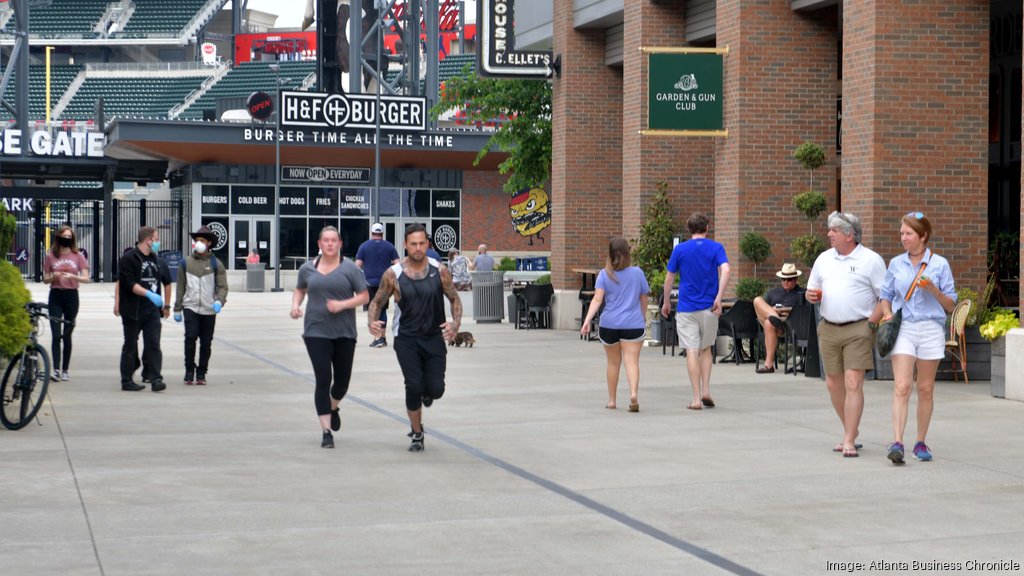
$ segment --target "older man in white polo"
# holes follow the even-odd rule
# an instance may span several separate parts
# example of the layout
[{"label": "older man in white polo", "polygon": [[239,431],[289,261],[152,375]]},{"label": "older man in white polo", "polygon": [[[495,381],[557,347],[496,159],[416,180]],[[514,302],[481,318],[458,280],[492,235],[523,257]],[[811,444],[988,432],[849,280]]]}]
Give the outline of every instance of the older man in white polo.
[{"label": "older man in white polo", "polygon": [[834,211],[828,218],[828,235],[832,248],[822,253],[816,260],[809,277],[806,298],[811,303],[820,303],[821,322],[818,327],[819,346],[824,364],[827,385],[833,406],[844,428],[843,442],[832,449],[846,457],[859,457],[857,440],[864,402],[863,385],[865,371],[873,368],[874,327],[883,313],[878,305],[886,268],[883,259],[875,252],[861,245],[862,227],[855,215]]},{"label": "older man in white polo", "polygon": [[785,263],[776,275],[781,280],[781,286],[769,290],[763,297],[759,296],[754,299],[754,306],[759,322],[763,327],[765,338],[766,357],[763,365],[757,368],[756,372],[762,374],[775,372],[774,364],[780,336],[784,335],[785,325],[779,310],[791,309],[802,304],[805,290],[797,284],[798,279],[803,273],[792,263]]}]

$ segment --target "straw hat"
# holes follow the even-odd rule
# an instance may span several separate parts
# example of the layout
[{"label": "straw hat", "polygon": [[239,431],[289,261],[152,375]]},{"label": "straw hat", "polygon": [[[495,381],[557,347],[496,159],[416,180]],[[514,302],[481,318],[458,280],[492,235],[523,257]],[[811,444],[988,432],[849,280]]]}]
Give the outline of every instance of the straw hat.
[{"label": "straw hat", "polygon": [[784,263],[780,271],[775,274],[780,278],[787,279],[796,278],[802,275],[802,272],[796,268],[795,264],[791,263]]}]

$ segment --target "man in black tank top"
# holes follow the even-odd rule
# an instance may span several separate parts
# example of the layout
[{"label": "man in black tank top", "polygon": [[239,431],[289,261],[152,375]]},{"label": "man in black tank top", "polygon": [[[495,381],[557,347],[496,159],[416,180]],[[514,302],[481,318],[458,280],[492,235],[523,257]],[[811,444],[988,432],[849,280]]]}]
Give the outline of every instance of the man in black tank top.
[{"label": "man in black tank top", "polygon": [[[445,343],[455,338],[461,323],[462,305],[448,269],[442,269],[438,261],[429,259],[426,255],[428,244],[426,229],[420,224],[412,224],[405,229],[405,247],[408,254],[403,260],[386,271],[368,312],[370,334],[376,339],[384,337],[384,323],[378,320],[380,311],[393,294],[397,308],[392,325],[394,337],[394,349],[403,373],[406,395],[406,404],[411,426],[409,451],[416,452],[424,451],[424,430],[422,424],[422,406],[428,407],[444,394],[447,347]],[[447,322],[444,307],[444,296],[451,302],[452,320]]]}]

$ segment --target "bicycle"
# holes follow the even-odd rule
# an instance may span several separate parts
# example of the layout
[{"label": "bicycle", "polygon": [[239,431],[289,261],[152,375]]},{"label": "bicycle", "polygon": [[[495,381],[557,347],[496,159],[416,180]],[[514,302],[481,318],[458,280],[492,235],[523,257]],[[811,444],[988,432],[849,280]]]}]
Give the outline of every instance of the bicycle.
[{"label": "bicycle", "polygon": [[40,320],[44,318],[67,324],[73,324],[68,321],[51,317],[46,313],[48,306],[43,303],[29,302],[26,306],[32,326],[29,335],[29,340],[22,351],[13,357],[7,367],[0,388],[0,423],[10,430],[18,430],[27,425],[37,414],[45,398],[50,379],[50,360],[48,352],[38,341],[38,336],[41,330]]}]

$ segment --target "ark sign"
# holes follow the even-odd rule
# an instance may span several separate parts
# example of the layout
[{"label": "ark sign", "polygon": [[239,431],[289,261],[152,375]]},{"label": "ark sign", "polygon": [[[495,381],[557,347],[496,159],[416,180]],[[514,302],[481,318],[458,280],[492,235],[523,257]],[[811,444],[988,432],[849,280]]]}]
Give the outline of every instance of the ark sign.
[{"label": "ark sign", "polygon": [[478,19],[480,34],[480,41],[478,45],[478,68],[480,76],[527,79],[548,79],[552,74],[552,51],[521,51],[515,49],[514,10],[515,0],[478,0]]}]

